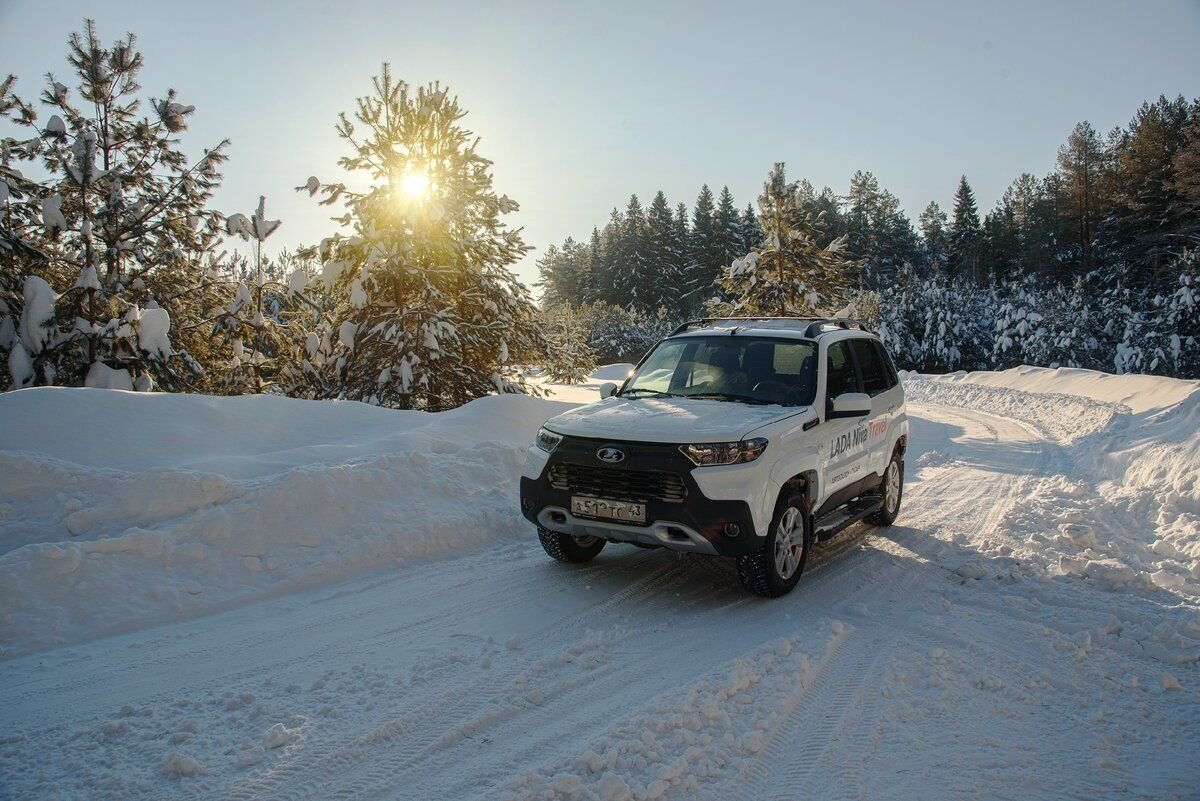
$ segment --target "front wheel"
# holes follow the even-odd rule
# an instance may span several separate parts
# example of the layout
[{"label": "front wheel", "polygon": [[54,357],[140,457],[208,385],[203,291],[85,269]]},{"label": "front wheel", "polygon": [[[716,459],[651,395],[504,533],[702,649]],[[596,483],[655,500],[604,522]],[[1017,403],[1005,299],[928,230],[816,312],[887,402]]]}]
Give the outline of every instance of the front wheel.
[{"label": "front wheel", "polygon": [[768,597],[779,597],[791,591],[797,584],[814,541],[807,500],[800,492],[789,491],[782,494],[777,504],[770,531],[763,548],[756,553],[736,558],[740,581],[747,590]]},{"label": "front wheel", "polygon": [[903,493],[904,462],[899,454],[894,454],[885,470],[881,484],[882,507],[868,518],[868,522],[878,526],[890,526],[898,516]]},{"label": "front wheel", "polygon": [[605,546],[606,541],[600,537],[586,536],[577,537],[572,535],[554,532],[539,526],[538,531],[539,541],[548,555],[559,561],[573,563],[580,563],[589,561],[595,558]]}]

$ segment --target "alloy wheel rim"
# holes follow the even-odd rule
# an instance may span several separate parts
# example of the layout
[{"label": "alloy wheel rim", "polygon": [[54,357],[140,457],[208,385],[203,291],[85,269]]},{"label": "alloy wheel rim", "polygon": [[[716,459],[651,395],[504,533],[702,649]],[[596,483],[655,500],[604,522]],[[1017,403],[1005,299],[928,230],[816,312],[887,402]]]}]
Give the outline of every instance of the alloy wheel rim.
[{"label": "alloy wheel rim", "polygon": [[804,520],[801,511],[795,507],[788,507],[780,519],[776,533],[774,555],[776,570],[781,579],[788,579],[797,571],[804,549]]},{"label": "alloy wheel rim", "polygon": [[886,505],[889,513],[894,513],[898,507],[900,487],[899,469],[896,461],[891,461],[887,469],[887,484]]}]

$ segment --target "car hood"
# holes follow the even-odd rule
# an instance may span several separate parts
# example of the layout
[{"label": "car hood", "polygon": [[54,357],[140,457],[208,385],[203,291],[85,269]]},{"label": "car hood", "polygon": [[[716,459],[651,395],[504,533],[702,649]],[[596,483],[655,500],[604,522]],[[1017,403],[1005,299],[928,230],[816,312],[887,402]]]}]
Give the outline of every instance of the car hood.
[{"label": "car hood", "polygon": [[571,436],[619,441],[672,443],[738,441],[749,432],[775,421],[806,411],[808,407],[785,407],[774,405],[756,405],[707,399],[661,398],[624,398],[612,397],[568,411],[547,421],[546,427],[555,432]]}]

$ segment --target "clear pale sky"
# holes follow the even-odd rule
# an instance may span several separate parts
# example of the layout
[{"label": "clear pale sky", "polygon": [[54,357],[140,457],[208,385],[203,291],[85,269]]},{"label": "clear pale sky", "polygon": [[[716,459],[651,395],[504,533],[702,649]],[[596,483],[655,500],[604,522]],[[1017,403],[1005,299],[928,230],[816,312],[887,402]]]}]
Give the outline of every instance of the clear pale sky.
[{"label": "clear pale sky", "polygon": [[930,199],[948,208],[959,174],[968,174],[982,210],[988,210],[1020,171],[1047,172],[1075,122],[1087,119],[1102,132],[1127,123],[1141,103],[1163,94],[1200,97],[1200,0],[989,2],[723,2],[719,3],[523,2],[176,2],[0,0],[0,72],[19,74],[18,92],[33,97],[48,70],[65,75],[66,39],[86,15],[95,18],[106,44],[129,30],[137,34],[146,62],[142,83],[148,95],[173,87],[198,110],[184,142],[190,153],[228,136],[233,142],[216,206],[225,213],[252,211],[260,193],[284,224],[268,244],[272,248],[317,241],[334,230],[327,210],[293,189],[312,175],[340,181],[335,160],[344,150],[333,129],[338,111],[350,111],[384,60],[411,84],[441,79],[468,109],[467,125],[483,138],[480,152],[495,162],[496,189],[520,201],[522,211],[510,218],[537,249],[517,270],[530,283],[537,254],[569,235],[585,237],[634,191],[647,203],[658,188],[691,207],[701,184],[729,185],[740,207],[754,199],[773,161],[787,161],[789,174],[844,193],[855,169],[869,170],[900,199],[913,222]]}]

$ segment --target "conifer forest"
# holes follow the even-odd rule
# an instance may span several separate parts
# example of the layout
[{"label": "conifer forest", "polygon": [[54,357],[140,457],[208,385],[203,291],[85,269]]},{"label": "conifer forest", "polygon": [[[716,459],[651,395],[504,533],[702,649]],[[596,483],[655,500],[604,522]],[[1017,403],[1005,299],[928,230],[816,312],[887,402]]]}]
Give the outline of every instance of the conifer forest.
[{"label": "conifer forest", "polygon": [[526,391],[531,368],[565,381],[583,378],[599,363],[633,360],[682,320],[714,315],[839,315],[856,317],[882,335],[901,368],[929,372],[1005,368],[1023,364],[1200,378],[1200,100],[1162,96],[1132,110],[1129,124],[1104,134],[1082,121],[1066,137],[1051,173],[1017,175],[993,209],[979,208],[965,164],[950,209],[930,201],[915,223],[869,170],[855,172],[846,187],[817,187],[763,153],[764,179],[759,197],[735,199],[718,176],[704,176],[695,200],[635,194],[592,229],[535,253],[540,281],[529,289],[512,269],[534,248],[504,218],[519,206],[499,189],[456,95],[443,84],[409,85],[386,65],[334,124],[345,143],[340,175],[297,177],[298,190],[329,209],[341,227],[329,237],[314,231],[310,246],[274,250],[268,199],[240,212],[214,209],[212,197],[227,166],[227,141],[195,142],[186,135],[196,109],[172,90],[156,98],[141,88],[145,63],[132,34],[106,45],[90,20],[68,40],[70,75],[47,74],[39,88],[10,74],[0,85],[0,360],[0,389],[56,385],[232,394],[269,392],[304,398],[349,399],[398,408],[447,409],[494,392]]}]

